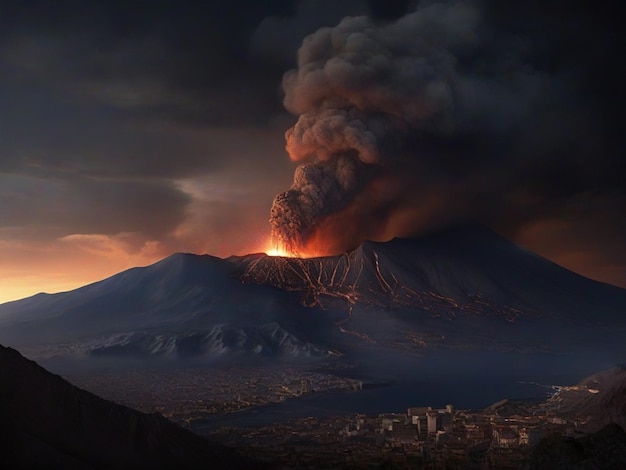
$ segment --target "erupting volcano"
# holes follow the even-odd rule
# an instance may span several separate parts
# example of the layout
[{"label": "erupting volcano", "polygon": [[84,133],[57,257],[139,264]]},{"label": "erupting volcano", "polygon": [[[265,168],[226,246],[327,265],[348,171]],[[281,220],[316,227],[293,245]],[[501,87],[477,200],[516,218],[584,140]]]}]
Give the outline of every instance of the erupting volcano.
[{"label": "erupting volcano", "polygon": [[[415,169],[410,162],[421,157],[415,154],[415,139],[448,132],[453,124],[452,88],[457,78],[455,54],[473,33],[477,20],[472,9],[462,6],[422,8],[392,24],[379,27],[366,17],[346,18],[335,28],[323,28],[306,38],[298,54],[298,69],[287,72],[283,81],[286,109],[299,116],[297,123],[286,132],[287,152],[292,160],[299,163],[290,189],[276,196],[271,211],[272,241],[286,252],[306,256],[336,254],[356,247],[366,239],[377,238],[370,230],[354,234],[337,246],[327,246],[323,243],[311,243],[314,235],[320,238],[320,223],[351,205],[364,203],[356,197],[362,192],[373,190],[369,182],[385,174],[388,185],[367,202],[379,206],[377,211],[360,211],[360,218],[377,217],[382,225],[381,212],[391,212],[401,196],[395,186],[408,183],[400,177],[408,168]],[[327,230],[321,237],[337,237],[338,233]]]},{"label": "erupting volcano", "polygon": [[270,240],[265,248],[264,253],[271,257],[292,257],[297,255],[287,249],[281,244],[272,240]]},{"label": "erupting volcano", "polygon": [[519,209],[518,205],[526,203],[524,181],[507,177],[504,141],[509,143],[523,112],[541,105],[543,93],[554,94],[549,81],[539,81],[531,68],[525,66],[521,57],[511,62],[517,50],[504,39],[498,48],[491,47],[480,13],[469,2],[426,4],[394,22],[380,24],[367,17],[347,17],[333,28],[322,28],[305,38],[298,52],[298,68],[287,72],[283,79],[285,109],[298,116],[296,124],[286,132],[286,149],[291,161],[298,163],[290,189],[275,196],[270,214],[271,238],[279,253],[301,256],[337,255],[356,248],[365,240],[387,241],[396,236],[413,236],[435,228],[470,219],[488,220],[491,214]]},{"label": "erupting volcano", "polygon": [[311,258],[272,256],[260,253],[223,259],[207,255],[175,254],[149,267],[131,269],[105,280],[68,293],[41,295],[0,306],[0,341],[16,345],[53,344],[77,338],[71,349],[80,353],[178,356],[237,357],[244,355],[311,357],[324,357],[331,350],[347,354],[355,347],[438,349],[479,348],[552,350],[572,344],[584,345],[590,342],[589,328],[595,329],[604,347],[612,341],[623,343],[626,291],[585,279],[518,247],[482,226],[471,225],[454,227],[417,238],[364,243],[355,250],[341,255]]}]

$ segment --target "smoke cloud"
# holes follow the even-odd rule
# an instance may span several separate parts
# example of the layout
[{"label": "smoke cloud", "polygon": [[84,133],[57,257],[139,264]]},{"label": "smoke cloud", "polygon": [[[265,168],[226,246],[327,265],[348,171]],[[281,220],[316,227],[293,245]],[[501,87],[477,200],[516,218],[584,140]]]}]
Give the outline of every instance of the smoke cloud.
[{"label": "smoke cloud", "polygon": [[[274,198],[270,221],[274,240],[297,253],[307,252],[307,246],[312,239],[319,239],[318,229],[338,224],[321,224],[324,220],[342,213],[352,204],[371,204],[372,209],[348,210],[360,218],[376,217],[379,226],[387,226],[396,207],[418,206],[431,198],[425,195],[433,188],[442,189],[442,178],[457,187],[476,180],[470,171],[487,158],[487,151],[476,144],[479,139],[496,141],[519,123],[551,85],[548,77],[538,73],[520,60],[519,45],[512,41],[506,48],[490,46],[494,39],[482,24],[480,12],[469,2],[428,4],[392,23],[378,24],[368,17],[347,17],[334,27],[321,29],[305,38],[298,52],[298,68],[286,73],[283,79],[284,104],[288,111],[299,116],[295,125],[286,132],[286,149],[291,159],[301,164],[296,170],[292,188]],[[359,220],[352,222],[369,229],[344,242],[343,249],[353,248],[365,239],[382,236],[376,225]],[[383,176],[388,187],[370,183]],[[374,188],[379,193],[357,196]],[[415,227],[430,221],[412,221]],[[407,192],[397,185],[414,187]],[[387,229],[384,236],[395,235]],[[470,154],[479,149],[480,155]]]}]

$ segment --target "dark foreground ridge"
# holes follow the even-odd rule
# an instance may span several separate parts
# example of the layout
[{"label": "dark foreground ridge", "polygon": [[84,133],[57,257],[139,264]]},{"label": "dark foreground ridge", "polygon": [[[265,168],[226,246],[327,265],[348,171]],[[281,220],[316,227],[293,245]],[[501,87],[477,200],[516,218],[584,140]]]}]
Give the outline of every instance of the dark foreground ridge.
[{"label": "dark foreground ridge", "polygon": [[557,435],[546,438],[539,442],[533,450],[530,460],[526,468],[529,470],[554,469],[614,469],[623,468],[626,463],[626,432],[618,425],[614,423],[608,425],[596,433],[577,439]]},{"label": "dark foreground ridge", "polygon": [[227,448],[213,444],[157,414],[145,414],[100,398],[73,385],[26,359],[13,349],[0,346],[0,468],[211,468],[255,468],[255,463],[244,458]]},{"label": "dark foreground ridge", "polygon": [[594,374],[584,379],[574,386],[570,387],[562,387],[547,403],[558,409],[561,415],[567,418],[578,416],[589,417],[588,423],[595,432],[602,427],[611,423],[615,423],[626,429],[626,367],[621,365]]}]

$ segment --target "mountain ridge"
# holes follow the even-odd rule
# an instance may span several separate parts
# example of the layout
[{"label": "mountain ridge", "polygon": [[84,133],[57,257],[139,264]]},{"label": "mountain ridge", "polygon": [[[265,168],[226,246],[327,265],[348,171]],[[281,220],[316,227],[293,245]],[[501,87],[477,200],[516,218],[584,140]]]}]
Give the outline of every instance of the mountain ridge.
[{"label": "mountain ridge", "polygon": [[137,351],[143,354],[186,354],[192,337],[196,354],[222,355],[276,354],[291,357],[323,357],[328,349],[347,349],[361,341],[423,347],[444,344],[441,339],[453,337],[481,348],[485,337],[520,344],[537,339],[544,343],[588,341],[584,328],[595,328],[599,335],[615,335],[626,328],[626,290],[584,278],[514,244],[486,228],[475,225],[438,231],[418,238],[364,243],[354,251],[338,256],[306,259],[277,257],[260,254],[223,258],[185,253],[174,254],[150,266],[132,269],[70,292],[34,297],[0,305],[0,339],[14,346],[47,343],[72,343],[74,351]]},{"label": "mountain ridge", "polygon": [[248,468],[256,463],[239,456],[229,449],[211,443],[157,414],[146,414],[103,399],[76,387],[25,358],[16,350],[0,346],[0,415],[3,419],[1,434],[2,464],[14,468],[193,468],[209,464],[214,468]]},{"label": "mountain ridge", "polygon": [[[514,244],[492,231],[480,226],[472,225],[466,227],[445,230],[417,238],[396,238],[388,242],[365,242],[354,251],[337,257],[309,258],[279,258],[259,255],[228,258],[239,265],[238,272],[243,281],[276,286],[314,294],[316,290],[327,294],[337,279],[337,268],[341,280],[345,274],[348,289],[336,289],[338,293],[349,299],[351,287],[357,285],[362,269],[370,269],[360,293],[374,290],[378,297],[385,297],[398,287],[408,292],[434,294],[434,298],[451,299],[458,302],[480,295],[489,300],[527,311],[555,308],[548,296],[599,297],[607,295],[616,297],[622,305],[626,304],[626,290],[585,278]],[[573,309],[579,308],[582,300],[578,299],[568,305]],[[532,292],[524,297],[520,292],[525,289]],[[547,296],[540,293],[550,288]],[[325,263],[325,271],[318,268]],[[557,308],[562,308],[562,297]],[[272,270],[284,271],[276,274]]]}]

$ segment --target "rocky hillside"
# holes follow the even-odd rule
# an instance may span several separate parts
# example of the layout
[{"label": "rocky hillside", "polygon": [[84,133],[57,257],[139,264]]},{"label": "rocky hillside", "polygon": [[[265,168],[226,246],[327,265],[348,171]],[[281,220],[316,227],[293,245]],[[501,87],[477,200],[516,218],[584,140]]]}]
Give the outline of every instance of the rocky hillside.
[{"label": "rocky hillside", "polygon": [[236,275],[248,283],[274,286],[284,290],[301,292],[307,304],[328,303],[330,299],[342,299],[350,303],[400,309],[413,308],[429,311],[446,312],[463,310],[477,314],[502,316],[511,320],[525,316],[541,316],[563,319],[604,323],[623,318],[626,305],[626,290],[586,279],[514,244],[483,226],[469,225],[444,230],[415,239],[395,239],[388,242],[365,242],[353,252],[340,256],[307,259],[272,257],[260,254],[227,259],[237,266]]},{"label": "rocky hillside", "polygon": [[212,444],[200,437],[172,423],[158,414],[145,414],[107,401],[74,386],[23,357],[15,350],[0,346],[0,468],[62,468],[66,469],[109,468],[248,468],[255,465],[226,448]]},{"label": "rocky hillside", "polygon": [[626,431],[616,424],[610,424],[596,433],[577,439],[569,438],[557,435],[548,437],[539,442],[533,450],[530,459],[525,468],[529,470],[540,470],[549,469],[553,470],[600,469],[621,469],[626,468]]},{"label": "rocky hillside", "polygon": [[586,420],[588,429],[594,431],[610,423],[616,423],[626,429],[626,366],[622,365],[592,375],[584,379],[574,386],[563,387],[552,397],[548,401],[547,405],[553,409],[557,409],[560,414],[566,417],[578,416]]}]

